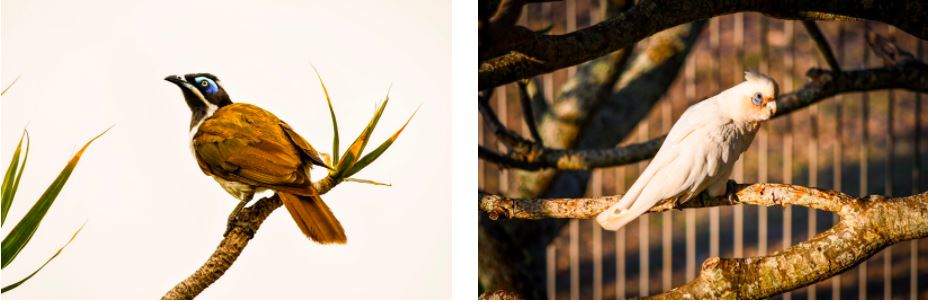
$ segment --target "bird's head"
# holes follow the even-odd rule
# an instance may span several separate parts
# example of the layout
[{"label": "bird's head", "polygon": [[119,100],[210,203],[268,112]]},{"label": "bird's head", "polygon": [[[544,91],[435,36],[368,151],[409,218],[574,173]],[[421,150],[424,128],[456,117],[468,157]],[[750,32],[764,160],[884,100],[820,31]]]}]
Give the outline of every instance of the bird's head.
[{"label": "bird's head", "polygon": [[771,78],[755,71],[745,71],[745,82],[738,85],[734,91],[735,95],[728,99],[735,104],[727,104],[733,107],[728,109],[734,109],[741,121],[750,122],[759,122],[769,120],[775,113],[777,109],[776,100],[779,92],[777,83]]},{"label": "bird's head", "polygon": [[186,75],[182,77],[175,75],[166,76],[165,80],[175,84],[180,88],[184,96],[186,102],[193,114],[195,120],[210,115],[216,110],[224,106],[232,104],[229,96],[222,86],[218,78],[212,74],[206,73],[195,73]]}]

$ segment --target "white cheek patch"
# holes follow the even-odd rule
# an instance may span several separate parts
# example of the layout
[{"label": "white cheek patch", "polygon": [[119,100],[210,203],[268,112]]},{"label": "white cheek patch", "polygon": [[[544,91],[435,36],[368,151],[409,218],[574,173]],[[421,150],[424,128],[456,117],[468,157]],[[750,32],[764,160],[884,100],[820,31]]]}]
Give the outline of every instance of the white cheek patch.
[{"label": "white cheek patch", "polygon": [[218,111],[218,106],[207,101],[205,97],[196,87],[189,83],[184,82],[183,85],[185,86],[196,95],[201,102],[207,107],[206,114],[203,119],[210,117],[217,109]]},{"label": "white cheek patch", "polygon": [[193,143],[193,136],[197,133],[198,129],[206,119],[213,115],[218,108],[218,106],[207,101],[203,94],[194,86],[192,84],[184,82],[183,85],[185,86],[196,95],[201,102],[206,106],[206,111],[204,116],[200,118],[190,130],[189,134],[191,138],[190,147],[192,152],[196,157],[195,150]]}]

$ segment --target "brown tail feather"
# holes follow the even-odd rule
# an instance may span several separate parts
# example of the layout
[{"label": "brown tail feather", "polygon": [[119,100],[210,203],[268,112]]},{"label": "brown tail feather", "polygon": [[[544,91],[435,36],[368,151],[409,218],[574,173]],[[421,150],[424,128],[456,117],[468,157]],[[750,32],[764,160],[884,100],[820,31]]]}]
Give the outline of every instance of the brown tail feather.
[{"label": "brown tail feather", "polygon": [[347,239],[343,229],[339,222],[324,202],[318,195],[304,196],[278,192],[279,197],[297,224],[304,234],[314,241],[324,244],[333,243],[341,244],[345,243]]}]

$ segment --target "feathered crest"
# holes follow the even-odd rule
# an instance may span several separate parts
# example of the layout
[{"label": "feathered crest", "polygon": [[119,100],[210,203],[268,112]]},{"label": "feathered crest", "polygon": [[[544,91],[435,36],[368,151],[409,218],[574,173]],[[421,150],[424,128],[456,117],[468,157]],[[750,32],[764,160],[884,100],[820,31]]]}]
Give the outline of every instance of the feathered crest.
[{"label": "feathered crest", "polygon": [[761,73],[755,69],[750,69],[745,71],[745,80],[751,81],[764,80],[773,81],[773,79],[766,75]]},{"label": "feathered crest", "polygon": [[761,73],[755,69],[749,69],[745,71],[745,80],[753,82],[766,82],[771,84],[774,91],[774,95],[779,95],[779,91],[777,82],[772,78],[766,75]]}]

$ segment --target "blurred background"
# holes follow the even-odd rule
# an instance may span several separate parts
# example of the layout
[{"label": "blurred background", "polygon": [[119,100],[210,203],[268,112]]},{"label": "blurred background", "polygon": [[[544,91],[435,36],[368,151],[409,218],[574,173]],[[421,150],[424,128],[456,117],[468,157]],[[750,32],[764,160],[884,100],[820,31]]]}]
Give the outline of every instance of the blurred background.
[{"label": "blurred background", "polygon": [[[419,112],[392,147],[355,177],[390,183],[391,187],[344,182],[323,197],[345,228],[349,244],[321,246],[305,239],[284,209],[273,212],[232,268],[199,298],[251,299],[362,298],[450,298],[450,82],[450,1],[171,1],[104,1],[3,0],[2,5],[2,87],[20,78],[2,98],[1,161],[5,168],[25,127],[32,137],[28,163],[8,219],[18,221],[82,144],[112,125],[116,125],[88,149],[34,237],[13,264],[3,269],[3,286],[23,278],[49,257],[85,220],[88,224],[62,254],[24,285],[2,295],[4,299],[78,298],[83,299],[156,299],[197,269],[217,247],[236,200],[201,172],[190,152],[188,132],[191,114],[177,86],[163,80],[166,75],[209,71],[219,77],[233,100],[257,104],[287,122],[321,152],[332,153],[332,129],[325,97],[310,64],[318,68],[332,97],[344,149],[364,127],[391,86],[390,101],[366,151],[392,135],[421,104]],[[5,236],[13,226],[9,220],[2,229]],[[326,172],[316,168],[313,178],[318,179]]]},{"label": "blurred background", "polygon": [[[697,274],[703,261],[712,256],[740,257],[764,255],[783,249],[829,228],[838,220],[835,214],[800,207],[778,207],[734,206],[643,215],[647,223],[633,222],[617,232],[604,231],[592,220],[572,220],[547,248],[546,277],[548,299],[621,299],[659,293],[688,282]],[[844,192],[855,197],[871,194],[906,196],[928,190],[925,174],[927,138],[914,136],[918,127],[924,135],[928,110],[915,111],[917,101],[924,109],[927,96],[900,90],[886,90],[876,92],[843,94],[765,124],[736,166],[733,178],[740,183],[766,182],[799,184]],[[793,91],[806,82],[805,73],[811,67],[828,67],[817,48],[800,22],[769,18],[757,13],[739,13],[710,19],[672,87],[621,145],[649,140],[664,134],[688,106],[742,81],[744,69],[755,68],[771,76],[779,82],[781,93]],[[928,299],[928,240],[922,239],[893,245],[858,266],[828,280],[776,297],[786,299]],[[570,0],[527,5],[518,24],[536,30],[550,27],[550,34],[563,34],[601,22],[603,3],[598,0]],[[818,23],[845,70],[883,65],[866,44],[864,22],[822,22]],[[594,170],[586,196],[622,194],[647,165],[647,161],[635,164]],[[512,83],[495,89],[491,103],[505,125],[531,137],[522,117],[518,86]],[[503,170],[493,163],[481,160],[478,173],[481,192],[517,195],[521,179],[514,170]],[[897,45],[925,60],[925,42],[884,24],[871,23],[873,30],[895,41]],[[551,100],[560,93],[563,84],[577,71],[575,66],[539,76],[545,99]],[[504,150],[480,118],[480,145]],[[635,47],[640,50],[650,41],[644,40]]]}]

